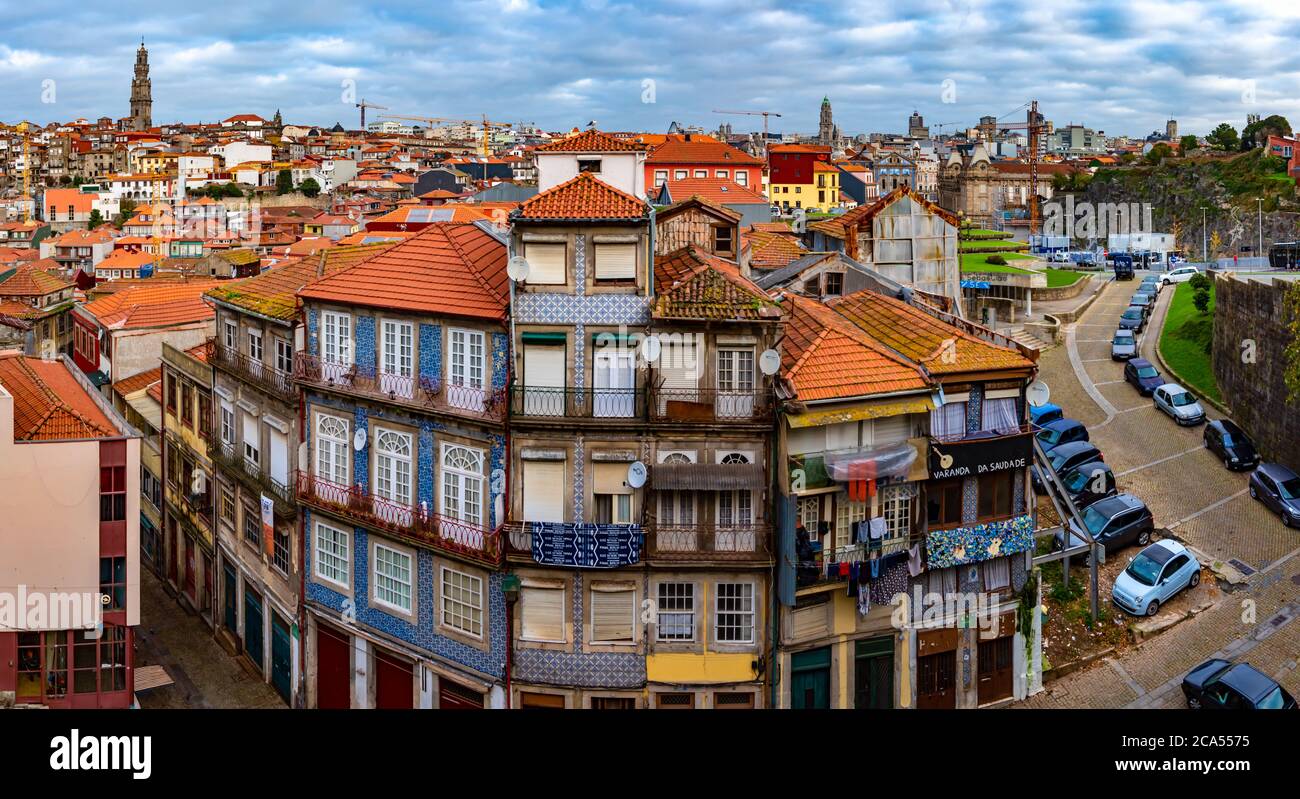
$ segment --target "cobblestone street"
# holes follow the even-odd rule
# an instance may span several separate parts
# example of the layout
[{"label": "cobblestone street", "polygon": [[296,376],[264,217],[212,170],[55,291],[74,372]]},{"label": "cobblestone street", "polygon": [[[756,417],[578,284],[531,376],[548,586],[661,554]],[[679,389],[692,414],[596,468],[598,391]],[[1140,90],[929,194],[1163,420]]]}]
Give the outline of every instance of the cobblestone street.
[{"label": "cobblestone street", "polygon": [[[1215,606],[1132,648],[1047,684],[1043,692],[1018,704],[1022,707],[1096,708],[1107,707],[1184,707],[1180,681],[1190,669],[1212,656],[1247,660],[1294,693],[1299,689],[1300,617],[1300,537],[1247,495],[1247,474],[1230,472],[1202,447],[1203,426],[1180,428],[1123,381],[1123,364],[1109,359],[1109,337],[1138,282],[1110,283],[1077,323],[1065,330],[1066,344],[1042,355],[1040,377],[1051,387],[1051,400],[1089,427],[1091,438],[1116,474],[1119,490],[1132,493],[1149,505],[1157,526],[1195,550],[1203,563],[1218,571],[1231,561],[1229,568],[1247,575],[1246,583],[1230,587]],[[1165,288],[1140,343],[1141,352],[1171,381],[1154,350],[1172,291]],[[1207,405],[1207,414],[1213,419],[1224,415]]]}]

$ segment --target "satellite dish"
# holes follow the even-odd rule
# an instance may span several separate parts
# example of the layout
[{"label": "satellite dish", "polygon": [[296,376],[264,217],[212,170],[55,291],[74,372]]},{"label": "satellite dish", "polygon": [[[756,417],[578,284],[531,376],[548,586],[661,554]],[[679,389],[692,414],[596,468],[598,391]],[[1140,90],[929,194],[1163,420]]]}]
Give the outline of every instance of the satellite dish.
[{"label": "satellite dish", "polygon": [[1047,384],[1040,380],[1036,380],[1027,387],[1026,392],[1026,399],[1029,405],[1036,407],[1040,407],[1048,403],[1050,396],[1050,390]]},{"label": "satellite dish", "polygon": [[769,376],[773,375],[779,371],[781,361],[779,352],[774,349],[767,349],[759,356],[759,367],[763,374]]},{"label": "satellite dish", "polygon": [[515,256],[509,259],[507,266],[507,273],[510,279],[519,282],[526,280],[530,272],[530,266],[526,258],[522,256]]},{"label": "satellite dish", "polygon": [[642,487],[645,483],[647,478],[647,470],[645,464],[640,461],[634,461],[628,466],[627,484],[634,489]]},{"label": "satellite dish", "polygon": [[645,338],[642,343],[642,354],[645,360],[649,363],[654,363],[658,361],[661,355],[662,347],[661,342],[657,336],[652,335]]},{"label": "satellite dish", "polygon": [[366,430],[359,428],[354,432],[353,444],[354,450],[359,452],[364,449],[366,442]]}]

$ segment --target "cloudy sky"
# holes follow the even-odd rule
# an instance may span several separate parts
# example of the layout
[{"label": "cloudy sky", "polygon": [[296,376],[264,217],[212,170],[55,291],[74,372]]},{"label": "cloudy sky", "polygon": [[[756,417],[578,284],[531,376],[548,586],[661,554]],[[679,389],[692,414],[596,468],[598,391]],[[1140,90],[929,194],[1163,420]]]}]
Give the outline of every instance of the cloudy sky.
[{"label": "cloudy sky", "polygon": [[[1078,122],[1115,134],[1146,135],[1174,115],[1183,132],[1204,133],[1223,120],[1240,127],[1247,113],[1281,113],[1300,122],[1300,1],[1098,0],[577,0],[326,0],[289,4],[170,0],[142,14],[129,4],[54,0],[14,3],[6,6],[0,33],[0,119],[47,121],[127,115],[134,52],[143,36],[151,53],[155,122],[217,120],[240,112],[271,116],[278,107],[288,122],[358,125],[348,91],[399,114],[527,121],[555,131],[596,120],[601,128],[663,130],[673,120],[713,127],[723,120],[713,109],[767,109],[783,113],[772,129],[813,133],[822,96],[831,97],[837,122],[846,132],[902,131],[913,108],[944,130],[975,125],[980,114],[1023,120],[1022,105],[1033,98],[1056,125]],[[757,117],[730,117],[737,130],[762,129]]]}]

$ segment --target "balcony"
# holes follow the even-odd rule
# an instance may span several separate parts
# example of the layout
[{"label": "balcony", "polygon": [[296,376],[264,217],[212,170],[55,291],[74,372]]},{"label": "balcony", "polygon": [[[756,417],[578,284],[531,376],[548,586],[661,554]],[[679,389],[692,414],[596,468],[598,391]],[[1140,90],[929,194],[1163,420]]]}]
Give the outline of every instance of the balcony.
[{"label": "balcony", "polygon": [[340,363],[299,352],[295,357],[293,377],[298,383],[433,411],[492,421],[503,421],[506,408],[503,391],[446,383],[435,377],[421,377],[389,374],[368,366]]},{"label": "balcony", "polygon": [[296,399],[296,388],[291,375],[218,342],[215,338],[208,338],[208,344],[214,365],[280,398],[291,402]]},{"label": "balcony", "polygon": [[739,525],[701,524],[690,525],[674,524],[652,524],[646,527],[646,556],[649,560],[682,561],[771,562],[772,527],[764,522]]},{"label": "balcony", "polygon": [[414,507],[373,495],[362,487],[341,485],[300,470],[297,474],[297,497],[305,504],[324,509],[364,526],[396,535],[421,545],[489,565],[498,563],[502,554],[500,530],[492,531],[458,519],[424,511]]},{"label": "balcony", "polygon": [[514,386],[511,390],[511,416],[540,419],[637,419],[645,417],[645,392],[641,389],[609,389],[605,388],[583,389],[560,387],[538,387]]},{"label": "balcony", "polygon": [[238,444],[227,442],[221,442],[220,446],[213,450],[214,459],[221,465],[226,475],[241,482],[245,487],[257,493],[264,493],[273,498],[277,512],[286,517],[293,517],[297,511],[292,489],[262,471],[260,467],[251,463],[240,454]]},{"label": "balcony", "polygon": [[762,389],[754,389],[741,391],[697,388],[659,388],[651,391],[649,404],[651,420],[658,421],[709,423],[770,422],[773,414],[773,404],[770,392]]}]

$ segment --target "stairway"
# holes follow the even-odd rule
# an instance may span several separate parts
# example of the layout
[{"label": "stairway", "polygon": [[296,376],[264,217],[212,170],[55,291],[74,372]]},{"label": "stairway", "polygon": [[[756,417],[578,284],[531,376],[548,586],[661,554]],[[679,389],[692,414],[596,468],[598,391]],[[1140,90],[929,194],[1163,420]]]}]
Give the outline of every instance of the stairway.
[{"label": "stairway", "polygon": [[999,332],[1026,347],[1035,351],[1041,351],[1047,348],[1048,344],[1038,337],[1021,326],[1003,328]]}]

